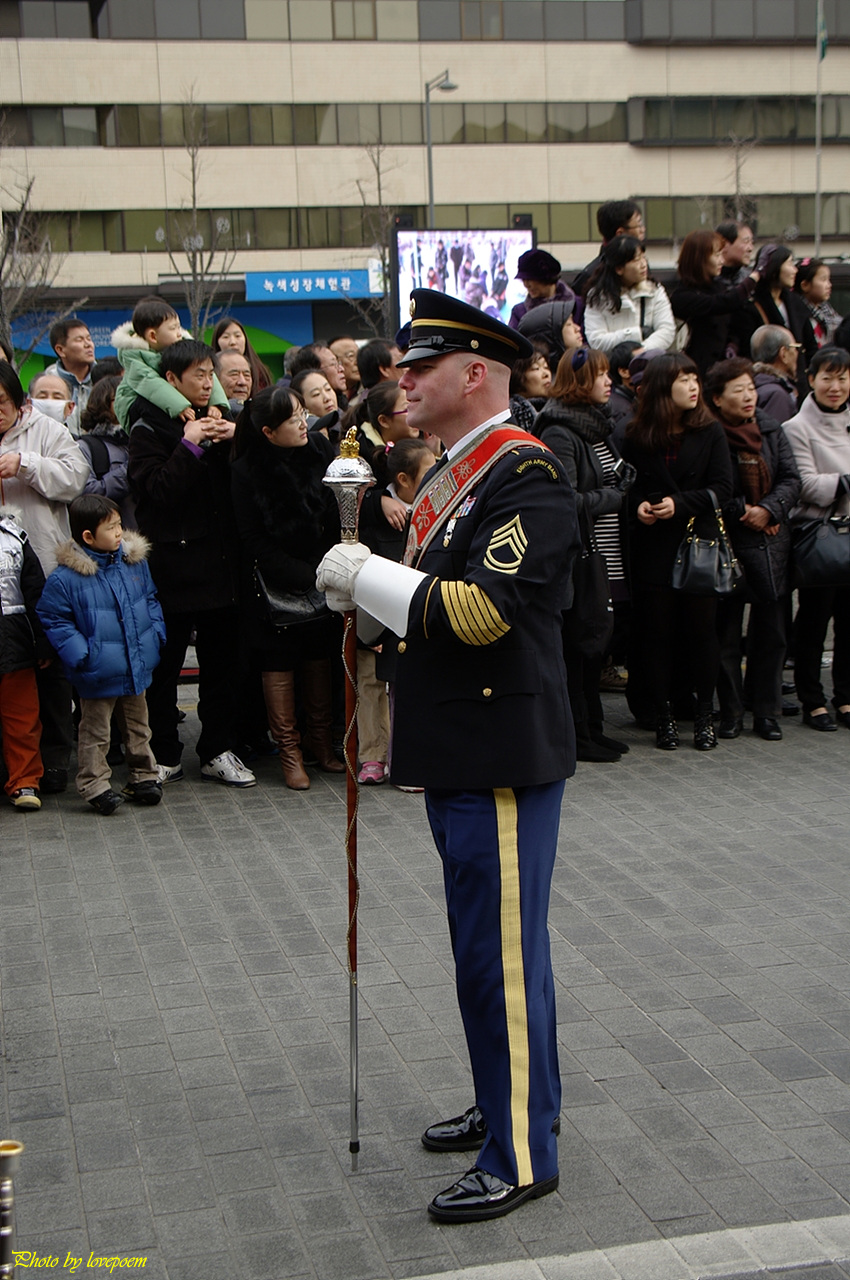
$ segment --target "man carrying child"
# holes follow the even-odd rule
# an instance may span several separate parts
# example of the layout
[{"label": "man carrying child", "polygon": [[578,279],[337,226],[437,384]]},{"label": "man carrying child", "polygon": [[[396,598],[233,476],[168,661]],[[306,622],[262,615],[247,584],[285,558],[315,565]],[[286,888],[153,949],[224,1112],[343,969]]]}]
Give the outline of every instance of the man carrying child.
[{"label": "man carrying child", "polygon": [[202,729],[197,745],[202,778],[237,787],[256,786],[256,779],[235,754],[238,634],[236,537],[230,497],[229,451],[235,425],[229,419],[211,416],[209,406],[214,384],[212,348],[193,340],[182,340],[166,346],[160,354],[159,375],[191,405],[195,415],[190,421],[159,408],[151,399],[139,397],[132,407],[128,474],[139,528],[151,541],[151,569],[165,616],[167,641],[147,695],[153,744],[162,782],[175,782],[184,776],[181,761],[183,746],[178,733],[177,683],[193,630],[199,670],[198,713]]}]

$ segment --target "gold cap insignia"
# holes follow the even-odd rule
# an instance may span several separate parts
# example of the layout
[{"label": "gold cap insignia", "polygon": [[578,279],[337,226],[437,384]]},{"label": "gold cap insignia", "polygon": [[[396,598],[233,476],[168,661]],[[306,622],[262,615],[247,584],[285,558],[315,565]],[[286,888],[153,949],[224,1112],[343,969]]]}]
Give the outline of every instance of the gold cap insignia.
[{"label": "gold cap insignia", "polygon": [[479,346],[479,343],[477,339],[471,339],[470,345],[473,350],[477,350]]},{"label": "gold cap insignia", "polygon": [[415,317],[416,311],[416,304],[414,299],[411,299],[409,306],[409,313],[411,318]]}]

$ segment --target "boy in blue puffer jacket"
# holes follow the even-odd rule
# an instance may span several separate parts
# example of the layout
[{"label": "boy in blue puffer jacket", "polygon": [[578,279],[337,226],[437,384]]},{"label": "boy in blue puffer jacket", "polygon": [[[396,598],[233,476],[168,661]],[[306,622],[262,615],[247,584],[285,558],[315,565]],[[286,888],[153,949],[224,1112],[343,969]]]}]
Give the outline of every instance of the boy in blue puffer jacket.
[{"label": "boy in blue puffer jacket", "polygon": [[124,799],[110,787],[111,772],[106,758],[110,740],[110,721],[114,708],[122,737],[130,778],[122,793],[137,804],[156,805],[163,795],[151,746],[145,692],[166,636],[163,615],[146,561],[149,544],[139,533],[123,532],[118,504],[102,495],[85,494],[71,502],[69,513],[72,540],[58,548],[56,569],[49,576],[37,610],[45,630],[79,696],[81,712],[78,740],[77,792],[101,815],[112,815]]}]

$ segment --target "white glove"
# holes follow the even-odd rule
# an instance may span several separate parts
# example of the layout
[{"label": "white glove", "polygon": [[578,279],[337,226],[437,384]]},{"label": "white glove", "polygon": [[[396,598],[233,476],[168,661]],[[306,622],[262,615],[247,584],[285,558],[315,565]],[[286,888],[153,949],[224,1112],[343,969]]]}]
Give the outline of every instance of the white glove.
[{"label": "white glove", "polygon": [[331,610],[342,614],[356,609],[356,602],[344,592],[340,592],[332,588],[325,592],[325,599],[328,606]]},{"label": "white glove", "polygon": [[354,584],[361,569],[371,553],[367,547],[359,543],[350,544],[343,543],[335,545],[324,557],[317,568],[316,584],[319,590],[325,591],[328,605],[333,611],[344,612],[355,609],[356,605],[353,598]]}]

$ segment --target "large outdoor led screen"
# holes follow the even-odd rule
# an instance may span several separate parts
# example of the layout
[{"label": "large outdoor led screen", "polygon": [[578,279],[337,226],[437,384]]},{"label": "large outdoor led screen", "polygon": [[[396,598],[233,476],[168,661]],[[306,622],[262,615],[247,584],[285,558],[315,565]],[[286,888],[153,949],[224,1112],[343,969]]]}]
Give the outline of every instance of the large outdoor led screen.
[{"label": "large outdoor led screen", "polygon": [[461,231],[411,230],[397,228],[396,232],[399,327],[409,319],[409,295],[413,288],[433,288],[462,300],[507,323],[513,305],[525,299],[526,292],[521,282],[515,279],[519,255],[534,247],[534,232],[530,229],[465,230]]}]

